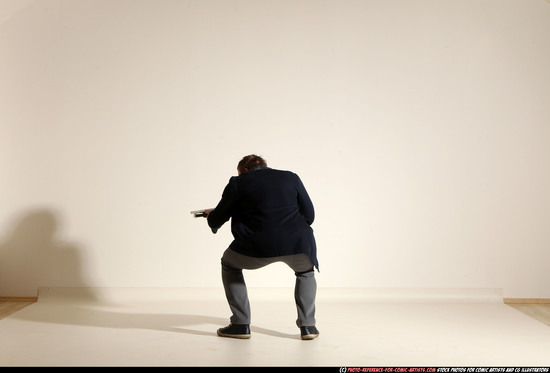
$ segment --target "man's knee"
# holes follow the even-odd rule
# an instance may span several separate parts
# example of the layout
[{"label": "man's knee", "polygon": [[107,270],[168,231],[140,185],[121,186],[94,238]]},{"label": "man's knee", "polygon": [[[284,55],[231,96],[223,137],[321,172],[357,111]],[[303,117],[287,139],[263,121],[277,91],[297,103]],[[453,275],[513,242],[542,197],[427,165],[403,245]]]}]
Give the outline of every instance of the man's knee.
[{"label": "man's knee", "polygon": [[314,268],[312,268],[310,269],[305,271],[299,272],[295,271],[295,274],[297,277],[310,276],[314,275]]}]

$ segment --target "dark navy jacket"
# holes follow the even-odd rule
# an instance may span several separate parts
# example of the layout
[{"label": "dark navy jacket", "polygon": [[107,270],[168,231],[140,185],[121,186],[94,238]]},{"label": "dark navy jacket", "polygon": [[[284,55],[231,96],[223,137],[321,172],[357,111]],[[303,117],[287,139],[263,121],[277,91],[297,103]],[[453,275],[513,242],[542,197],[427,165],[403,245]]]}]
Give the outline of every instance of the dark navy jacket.
[{"label": "dark navy jacket", "polygon": [[300,178],[295,173],[263,167],[256,167],[251,170],[238,176],[231,177],[223,192],[221,200],[208,217],[208,224],[212,229],[214,233],[226,222],[231,218],[231,228],[234,239],[230,246],[232,250],[245,255],[255,257],[271,257],[305,253],[309,256],[318,270],[318,265],[315,239],[311,225],[315,217],[313,204]]}]

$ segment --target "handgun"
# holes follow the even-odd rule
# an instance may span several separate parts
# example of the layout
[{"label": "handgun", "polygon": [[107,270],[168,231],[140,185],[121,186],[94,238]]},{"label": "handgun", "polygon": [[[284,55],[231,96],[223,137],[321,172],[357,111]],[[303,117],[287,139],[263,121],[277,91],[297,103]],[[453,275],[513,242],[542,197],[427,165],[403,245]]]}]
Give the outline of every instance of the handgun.
[{"label": "handgun", "polygon": [[193,214],[195,218],[202,217],[206,218],[208,215],[204,212],[207,210],[213,210],[213,208],[209,209],[205,209],[192,211],[189,213]]}]

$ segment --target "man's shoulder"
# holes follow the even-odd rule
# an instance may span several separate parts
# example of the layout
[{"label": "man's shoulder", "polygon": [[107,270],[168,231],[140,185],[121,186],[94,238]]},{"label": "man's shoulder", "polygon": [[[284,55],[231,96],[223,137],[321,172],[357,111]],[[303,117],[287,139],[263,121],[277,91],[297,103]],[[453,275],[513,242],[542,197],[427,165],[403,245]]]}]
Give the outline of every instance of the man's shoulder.
[{"label": "man's shoulder", "polygon": [[292,175],[297,175],[293,172],[288,170],[272,169],[267,169],[274,173],[282,175],[287,175],[291,176]]},{"label": "man's shoulder", "polygon": [[274,178],[290,180],[294,180],[298,178],[297,174],[293,172],[288,170],[270,169],[268,175],[272,176]]}]

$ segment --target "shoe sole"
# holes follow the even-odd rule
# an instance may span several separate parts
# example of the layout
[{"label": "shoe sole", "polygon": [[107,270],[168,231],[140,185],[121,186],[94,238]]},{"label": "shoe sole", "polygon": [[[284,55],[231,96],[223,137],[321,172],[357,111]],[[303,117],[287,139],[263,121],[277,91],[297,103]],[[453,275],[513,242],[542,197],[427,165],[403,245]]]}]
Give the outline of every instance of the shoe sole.
[{"label": "shoe sole", "polygon": [[311,340],[316,338],[320,335],[318,334],[310,334],[306,335],[302,335],[301,338],[303,340]]},{"label": "shoe sole", "polygon": [[218,330],[217,332],[218,336],[223,337],[239,339],[249,339],[251,338],[251,334],[227,334],[223,333]]}]

